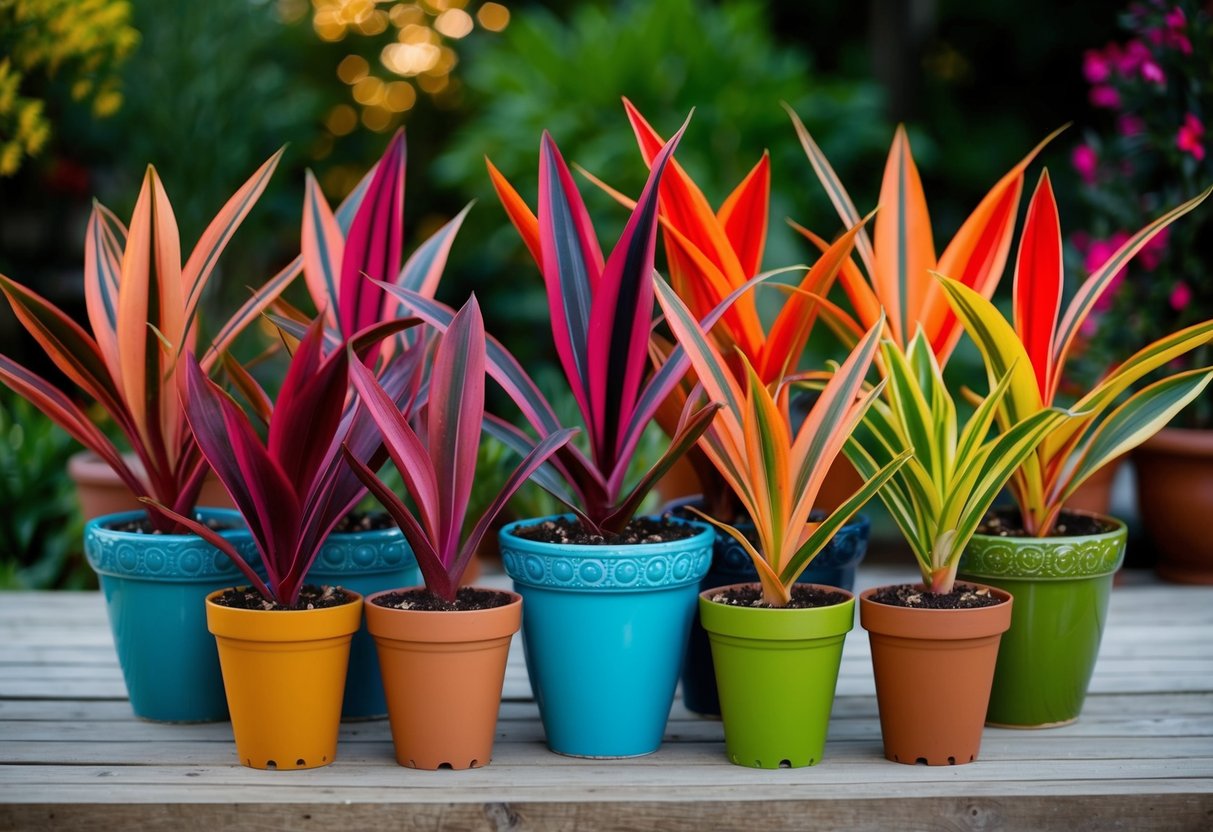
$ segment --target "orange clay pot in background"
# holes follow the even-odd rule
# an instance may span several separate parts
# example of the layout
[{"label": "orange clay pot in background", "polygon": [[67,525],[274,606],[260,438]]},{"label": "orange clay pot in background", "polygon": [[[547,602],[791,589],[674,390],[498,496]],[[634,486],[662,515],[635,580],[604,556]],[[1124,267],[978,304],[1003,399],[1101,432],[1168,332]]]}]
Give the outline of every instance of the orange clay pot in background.
[{"label": "orange clay pot in background", "polygon": [[213,599],[226,590],[220,590],[207,597],[207,624],[216,639],[239,760],[243,765],[260,769],[304,769],[328,765],[335,760],[351,637],[361,624],[362,596],[346,590],[355,600],[340,606],[303,611],[270,611],[235,609],[215,604]]},{"label": "orange clay pot in background", "polygon": [[402,610],[376,605],[375,599],[400,589],[369,595],[365,605],[368,628],[376,642],[387,701],[396,759],[403,766],[425,770],[477,768],[490,763],[510,642],[521,623],[522,596],[502,591],[511,598],[509,604],[485,610],[459,611]]},{"label": "orange clay pot in background", "polygon": [[[92,451],[85,450],[72,455],[68,461],[68,473],[75,485],[83,519],[87,521],[99,516],[129,511],[145,511],[147,506],[139,501],[108,464]],[[234,508],[233,502],[225,489],[213,473],[208,473],[201,490],[197,503],[198,507]],[[128,464],[137,471],[143,470],[141,464],[133,454],[126,454],[125,458]]]},{"label": "orange clay pot in background", "polygon": [[1209,531],[1209,521],[1213,508],[1213,430],[1165,428],[1133,451],[1133,462],[1137,475],[1137,493],[1141,519],[1157,554],[1156,572],[1165,580],[1188,584],[1213,584],[1213,536]]},{"label": "orange clay pot in background", "polygon": [[813,508],[829,513],[833,511],[863,487],[865,482],[848,459],[840,453],[831,465],[822,484]]},{"label": "orange clay pot in background", "polygon": [[938,765],[969,763],[977,758],[988,705],[1000,639],[1011,623],[1012,595],[1000,589],[988,588],[1005,603],[982,608],[957,610],[914,609],[877,603],[870,598],[881,588],[874,588],[860,594],[860,621],[869,633],[885,757],[899,763]]},{"label": "orange clay pot in background", "polygon": [[1107,516],[1110,512],[1112,488],[1118,473],[1125,459],[1123,454],[1099,469],[1080,486],[1065,504],[1064,508]]}]

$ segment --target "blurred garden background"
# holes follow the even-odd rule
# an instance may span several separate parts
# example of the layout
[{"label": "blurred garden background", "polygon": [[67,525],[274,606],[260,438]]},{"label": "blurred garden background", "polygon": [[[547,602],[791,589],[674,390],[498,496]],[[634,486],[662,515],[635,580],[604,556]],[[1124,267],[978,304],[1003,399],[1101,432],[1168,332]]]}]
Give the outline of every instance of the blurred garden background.
[{"label": "blurred garden background", "polygon": [[[787,216],[830,235],[838,222],[798,143],[781,101],[799,112],[863,210],[874,207],[893,129],[906,123],[932,211],[937,242],[948,239],[990,186],[1046,134],[1073,123],[1041,156],[1054,179],[1069,250],[1071,291],[1119,234],[1212,182],[1203,144],[1213,66],[1207,5],[1016,0],[860,0],[850,3],[808,3],[795,0],[500,0],[216,0],[175,4],[152,0],[0,0],[0,270],[82,315],[83,230],[94,198],[129,217],[146,164],[155,164],[173,201],[185,248],[235,188],[282,144],[288,148],[274,181],[225,254],[210,304],[228,309],[297,254],[305,169],[311,169],[334,204],[352,188],[401,125],[407,132],[406,246],[413,247],[472,201],[477,201],[455,245],[440,296],[453,303],[477,292],[491,330],[528,362],[549,358],[543,283],[493,195],[483,162],[486,154],[533,202],[540,132],[550,129],[568,158],[625,193],[636,194],[647,174],[619,100],[624,94],[667,136],[696,108],[677,157],[718,204],[767,149],[775,182],[767,267],[812,261],[810,250],[782,221]],[[0,587],[86,586],[93,578],[80,556],[80,524],[64,461],[78,447],[5,389],[0,398]],[[1172,233],[1181,236],[1126,279],[1089,349],[1139,347],[1155,320],[1176,325],[1212,316],[1213,286],[1203,266],[1210,237],[1204,209]],[[45,371],[45,361],[5,309],[0,310],[0,352]],[[611,199],[584,182],[589,208],[615,234],[626,215]],[[948,370],[965,380],[977,361],[962,350]]]}]

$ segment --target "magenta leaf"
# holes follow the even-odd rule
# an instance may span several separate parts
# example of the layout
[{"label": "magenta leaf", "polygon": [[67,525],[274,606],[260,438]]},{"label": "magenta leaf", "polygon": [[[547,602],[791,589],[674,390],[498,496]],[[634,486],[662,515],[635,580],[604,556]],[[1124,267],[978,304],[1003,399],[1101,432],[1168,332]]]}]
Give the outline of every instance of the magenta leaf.
[{"label": "magenta leaf", "polygon": [[385,281],[394,279],[400,270],[403,250],[403,216],[405,160],[406,155],[404,133],[401,129],[394,137],[377,167],[350,226],[345,245],[337,310],[342,334],[347,337],[379,319],[383,303],[383,292],[371,281]]}]

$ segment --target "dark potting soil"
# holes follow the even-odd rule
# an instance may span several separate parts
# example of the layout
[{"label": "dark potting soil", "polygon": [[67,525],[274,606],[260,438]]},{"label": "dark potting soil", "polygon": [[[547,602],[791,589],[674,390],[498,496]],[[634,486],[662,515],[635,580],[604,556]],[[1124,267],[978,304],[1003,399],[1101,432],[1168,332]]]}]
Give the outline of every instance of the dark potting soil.
[{"label": "dark potting soil", "polygon": [[599,535],[585,528],[578,519],[559,518],[516,527],[510,532],[519,538],[546,543],[583,545],[612,545],[651,544],[687,539],[700,533],[698,529],[667,517],[657,519],[641,517],[632,519],[619,535]]},{"label": "dark potting soil", "polygon": [[[145,515],[137,520],[105,526],[109,530],[128,533],[160,535],[165,533],[155,528]],[[195,513],[193,519],[201,523],[213,531],[217,532],[234,530],[242,528],[241,524],[228,518],[203,517]]]},{"label": "dark potting soil", "polygon": [[760,586],[748,585],[718,592],[708,597],[710,601],[727,605],[772,609],[803,609],[830,606],[844,602],[848,596],[843,593],[802,585],[793,585],[791,602],[783,607],[775,607],[764,602]]},{"label": "dark potting soil", "polygon": [[434,611],[466,611],[485,610],[507,605],[513,600],[513,596],[504,592],[467,587],[463,587],[458,590],[455,602],[449,602],[424,589],[415,589],[391,593],[377,598],[372,602],[379,606],[403,610]]},{"label": "dark potting soil", "polygon": [[968,584],[956,583],[951,593],[935,593],[923,590],[920,586],[909,584],[888,586],[870,596],[870,600],[887,605],[912,608],[950,610],[978,608],[999,605],[1004,600],[993,594],[986,588]]},{"label": "dark potting soil", "polygon": [[[1098,535],[1113,531],[1116,527],[1091,516],[1063,509],[1049,536],[1053,537]],[[977,531],[982,534],[1006,537],[1030,537],[1025,530],[1018,509],[997,509],[988,512]]]},{"label": "dark potting soil", "polygon": [[368,511],[356,511],[349,513],[342,518],[334,529],[334,533],[352,533],[383,530],[393,528],[395,524],[391,517],[386,512]]},{"label": "dark potting soil", "polygon": [[238,609],[276,611],[300,611],[340,606],[353,601],[353,597],[340,586],[318,586],[309,584],[302,587],[296,604],[290,607],[265,599],[257,590],[250,588],[231,588],[213,600],[218,605]]}]

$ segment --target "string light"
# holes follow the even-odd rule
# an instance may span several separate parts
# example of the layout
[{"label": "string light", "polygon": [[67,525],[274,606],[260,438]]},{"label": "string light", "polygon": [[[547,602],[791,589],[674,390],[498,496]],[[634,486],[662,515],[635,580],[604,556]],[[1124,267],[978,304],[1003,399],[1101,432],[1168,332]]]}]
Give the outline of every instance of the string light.
[{"label": "string light", "polygon": [[[458,63],[458,55],[451,45],[470,35],[478,26],[486,32],[500,32],[509,25],[510,10],[500,2],[470,3],[466,0],[418,0],[409,3],[398,0],[311,0],[313,30],[321,40],[332,43],[360,37],[386,39],[375,66],[353,51],[337,64],[336,76],[349,87],[353,104],[341,104],[331,108],[324,121],[330,136],[348,135],[360,124],[376,133],[391,130],[416,103],[419,89],[441,107],[457,106],[459,86],[450,75]],[[295,22],[306,14],[307,0],[277,0],[279,15],[284,22]]]}]

